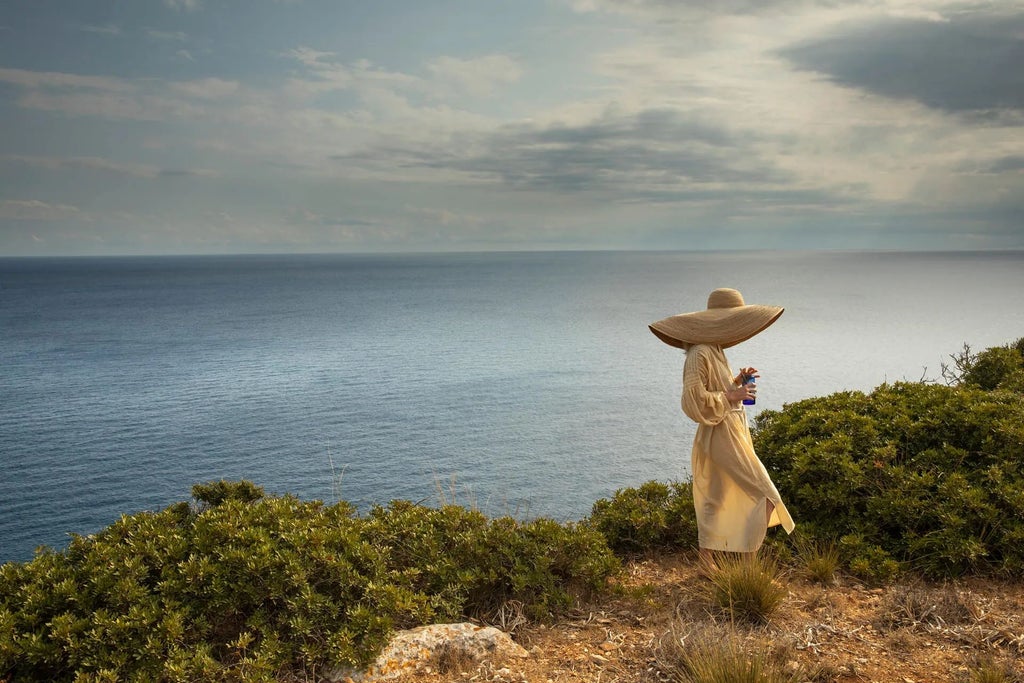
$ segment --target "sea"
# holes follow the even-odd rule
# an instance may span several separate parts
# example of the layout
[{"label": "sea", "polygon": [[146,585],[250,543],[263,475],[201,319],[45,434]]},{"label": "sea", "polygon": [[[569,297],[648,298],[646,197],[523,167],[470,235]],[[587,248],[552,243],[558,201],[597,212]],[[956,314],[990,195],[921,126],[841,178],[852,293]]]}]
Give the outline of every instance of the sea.
[{"label": "sea", "polygon": [[29,560],[40,545],[61,550],[72,534],[92,534],[124,515],[188,500],[192,484],[221,479],[254,481],[270,493],[353,503],[361,513],[394,499],[472,506],[488,514],[578,520],[588,515],[595,500],[649,480],[686,480],[695,426],[679,410],[683,352],[659,342],[646,325],[671,314],[703,309],[712,288],[739,288],[747,302],[784,306],[786,314],[760,335],[726,351],[732,365],[759,368],[759,395],[748,415],[840,391],[868,391],[887,381],[942,381],[940,367],[967,344],[976,351],[1024,337],[1024,252],[524,252],[482,253],[0,259],[0,562]]}]

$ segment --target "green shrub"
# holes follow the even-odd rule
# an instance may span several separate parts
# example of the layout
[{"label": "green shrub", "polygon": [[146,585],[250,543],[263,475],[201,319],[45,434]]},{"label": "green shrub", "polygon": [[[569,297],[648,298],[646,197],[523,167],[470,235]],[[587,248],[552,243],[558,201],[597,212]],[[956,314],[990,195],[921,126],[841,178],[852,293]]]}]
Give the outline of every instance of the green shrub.
[{"label": "green shrub", "polygon": [[987,390],[993,390],[998,388],[1019,391],[1024,387],[1024,354],[1013,346],[989,348],[977,355],[970,366],[965,372],[962,378],[964,384],[972,385]]},{"label": "green shrub", "polygon": [[93,537],[74,537],[64,553],[45,552],[26,564],[12,563],[0,567],[0,620],[9,626],[0,636],[0,670],[19,680],[71,680],[77,675],[100,676],[104,671],[135,680],[271,680],[282,666],[364,664],[383,646],[395,617],[408,610],[413,596],[377,590],[377,584],[386,584],[386,556],[358,536],[358,523],[349,504],[330,506],[283,497],[248,503],[230,499],[198,512],[179,504],[160,512],[126,516]]},{"label": "green shrub", "polygon": [[660,549],[694,548],[697,542],[697,528],[691,483],[677,483],[669,484],[651,481],[636,488],[626,488],[616,491],[611,499],[601,499],[594,504],[588,522],[605,537],[609,546],[618,553],[634,553]]},{"label": "green shrub", "polygon": [[1011,344],[1010,346],[1023,356],[1024,356],[1024,337],[1021,337]]},{"label": "green shrub", "polygon": [[837,538],[844,561],[854,574],[875,583],[891,580],[903,563],[932,577],[953,576],[969,572],[1002,572],[1020,576],[1024,569],[1024,407],[1019,396],[1007,391],[987,391],[967,385],[953,387],[918,383],[883,384],[870,394],[847,392],[787,405],[782,411],[762,411],[756,421],[755,446],[803,533],[815,538]]},{"label": "green shrub", "polygon": [[248,481],[242,481],[234,482],[221,480],[214,482],[209,482],[205,484],[195,484],[192,488],[192,495],[194,499],[201,503],[211,506],[217,506],[229,500],[233,500],[246,503],[252,502],[264,497],[264,489]]},{"label": "green shrub", "polygon": [[431,607],[437,618],[450,619],[463,613],[488,618],[509,601],[522,602],[531,617],[542,618],[570,606],[573,594],[599,590],[620,565],[600,534],[584,525],[562,524],[543,518],[523,523],[506,516],[489,521],[481,513],[450,505],[435,509],[395,500],[388,507],[375,507],[369,515],[365,534],[389,549],[388,562],[396,581],[411,590],[431,596]]},{"label": "green shrub", "polygon": [[435,510],[400,501],[360,519],[348,503],[303,502],[293,497],[263,497],[260,488],[245,482],[219,482],[195,487],[199,509],[182,502],[159,512],[126,516],[93,537],[74,537],[65,552],[44,551],[28,563],[9,563],[0,567],[0,679],[35,681],[104,680],[171,681],[274,681],[281,672],[364,666],[381,650],[393,628],[494,611],[508,600],[520,601],[528,614],[540,617],[570,606],[575,592],[600,589],[618,564],[601,535],[590,529],[543,520],[521,523],[507,518],[492,520],[454,505]]}]

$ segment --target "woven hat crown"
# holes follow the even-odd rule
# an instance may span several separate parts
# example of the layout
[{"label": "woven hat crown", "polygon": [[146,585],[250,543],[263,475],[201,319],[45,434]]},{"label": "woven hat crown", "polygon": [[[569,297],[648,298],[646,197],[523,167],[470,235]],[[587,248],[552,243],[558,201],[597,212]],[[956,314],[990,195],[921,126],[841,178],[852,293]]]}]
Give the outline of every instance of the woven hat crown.
[{"label": "woven hat crown", "polygon": [[722,288],[712,291],[708,298],[707,307],[709,309],[731,308],[743,306],[745,305],[742,295],[738,290],[729,288]]}]

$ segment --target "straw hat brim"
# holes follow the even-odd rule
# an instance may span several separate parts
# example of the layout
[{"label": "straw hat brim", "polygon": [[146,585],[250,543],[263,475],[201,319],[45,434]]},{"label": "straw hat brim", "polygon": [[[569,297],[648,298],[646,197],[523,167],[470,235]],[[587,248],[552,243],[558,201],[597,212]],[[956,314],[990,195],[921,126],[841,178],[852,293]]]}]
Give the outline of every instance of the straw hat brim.
[{"label": "straw hat brim", "polygon": [[675,347],[684,349],[695,344],[714,344],[726,348],[736,345],[758,334],[776,321],[784,313],[784,308],[764,305],[743,305],[726,308],[717,308],[671,316],[649,325],[650,330],[665,343]]}]

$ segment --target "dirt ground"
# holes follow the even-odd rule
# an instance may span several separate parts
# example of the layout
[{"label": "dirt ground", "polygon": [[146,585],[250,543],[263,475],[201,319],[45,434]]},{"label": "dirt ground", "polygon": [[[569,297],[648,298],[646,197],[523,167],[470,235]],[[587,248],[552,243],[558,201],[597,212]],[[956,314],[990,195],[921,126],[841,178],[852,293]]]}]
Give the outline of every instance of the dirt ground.
[{"label": "dirt ground", "polygon": [[[789,674],[794,682],[827,683],[879,682],[908,683],[994,681],[1024,682],[1024,586],[1019,582],[972,578],[946,584],[906,582],[873,589],[842,575],[831,585],[823,586],[791,571],[780,579],[788,594],[766,624],[754,626],[730,624],[728,616],[713,607],[709,595],[710,582],[699,573],[693,555],[672,555],[629,562],[615,594],[585,606],[552,625],[520,624],[513,618],[505,623],[515,640],[527,650],[528,656],[502,662],[465,663],[442,672],[435,667],[399,678],[402,683],[460,682],[529,683],[657,683],[679,679],[672,657],[687,640],[714,639],[736,643],[745,652],[761,652],[766,661]],[[979,664],[983,660],[1003,672],[1004,678],[977,679]]]}]

